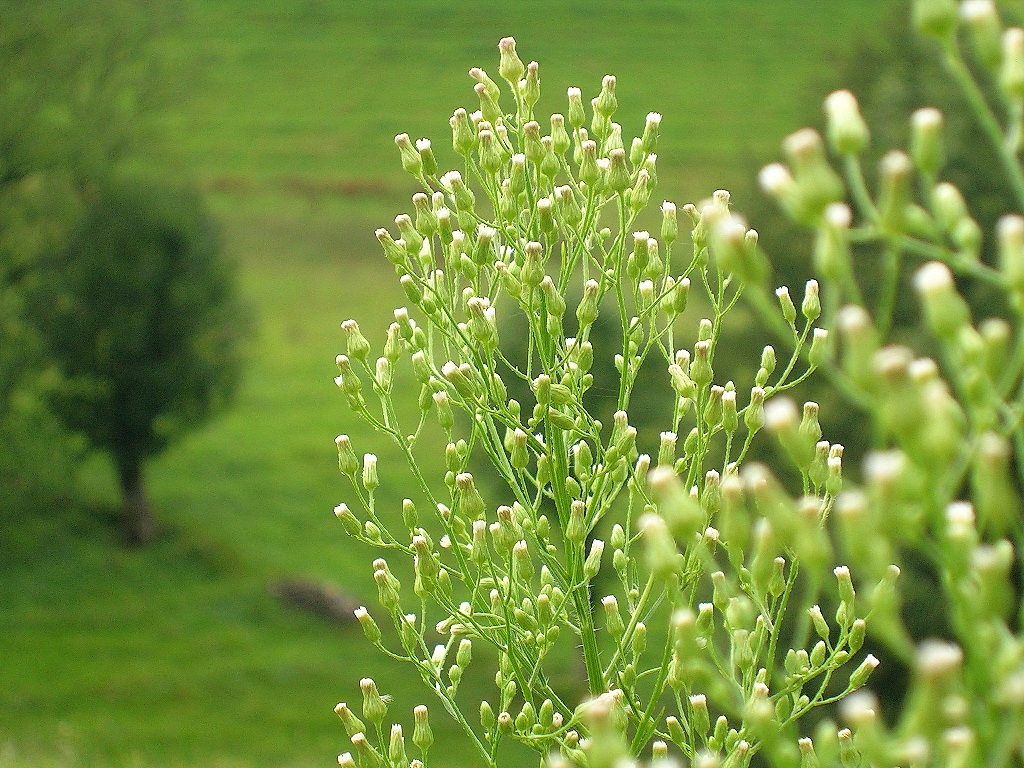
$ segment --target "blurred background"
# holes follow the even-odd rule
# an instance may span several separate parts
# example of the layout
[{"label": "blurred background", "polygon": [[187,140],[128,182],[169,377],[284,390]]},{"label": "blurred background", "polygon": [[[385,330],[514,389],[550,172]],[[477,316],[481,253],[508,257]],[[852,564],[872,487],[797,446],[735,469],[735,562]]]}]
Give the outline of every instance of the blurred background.
[{"label": "blurred background", "polygon": [[[339,700],[358,700],[358,677],[373,675],[404,718],[425,696],[413,681],[370,650],[357,626],[343,619],[351,605],[375,604],[368,552],[350,542],[330,511],[349,491],[336,471],[335,434],[351,433],[358,452],[387,448],[351,418],[332,380],[343,320],[355,316],[372,343],[380,344],[392,309],[405,301],[372,233],[408,208],[415,184],[401,169],[393,135],[431,138],[441,163],[452,162],[448,118],[457,106],[476,108],[469,67],[497,70],[497,40],[513,34],[523,59],[540,61],[543,114],[564,110],[568,85],[596,96],[603,74],[615,73],[623,134],[636,135],[648,110],[663,112],[657,197],[694,203],[720,187],[731,188],[739,210],[768,212],[752,181],[787,133],[819,119],[821,99],[838,83],[858,80],[867,109],[920,107],[931,95],[900,84],[894,73],[916,72],[899,9],[889,0],[725,0],[513,2],[322,0],[0,0],[0,480],[0,766],[307,766],[331,764],[347,740],[332,708]],[[125,387],[162,393],[139,417],[146,434],[110,431],[132,407],[114,396]],[[187,355],[158,377],[169,356],[128,337],[136,322],[163,340],[185,338]],[[454,733],[437,710],[432,726],[439,741]],[[125,273],[130,263],[147,273],[142,289]],[[403,490],[384,483],[396,509]],[[457,765],[453,749],[438,762]]]}]

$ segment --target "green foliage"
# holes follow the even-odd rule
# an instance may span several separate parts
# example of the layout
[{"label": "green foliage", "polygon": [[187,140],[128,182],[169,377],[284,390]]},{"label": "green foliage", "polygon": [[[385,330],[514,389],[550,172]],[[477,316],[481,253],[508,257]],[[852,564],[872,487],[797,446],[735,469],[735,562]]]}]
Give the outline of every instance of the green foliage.
[{"label": "green foliage", "polygon": [[66,381],[55,391],[54,404],[70,427],[84,432],[93,446],[110,454],[121,472],[126,492],[133,492],[143,460],[163,449],[169,441],[225,406],[239,380],[247,318],[238,296],[234,265],[222,256],[216,228],[196,194],[141,180],[109,182],[99,189],[67,246],[39,265],[28,286],[30,316],[46,340],[48,351]]},{"label": "green foliage", "polygon": [[[1016,765],[1024,756],[1024,650],[1011,571],[1020,566],[1024,529],[1019,492],[1024,451],[1024,270],[1024,29],[1009,27],[989,1],[915,0],[911,17],[918,33],[936,47],[1007,184],[1008,197],[986,262],[979,225],[956,185],[944,179],[944,114],[929,106],[913,113],[908,150],[887,150],[870,186],[862,164],[871,132],[849,90],[826,99],[827,138],[807,127],[784,140],[785,161],[764,168],[760,182],[795,223],[813,230],[813,274],[798,302],[785,285],[776,288],[758,240],[721,191],[697,207],[663,204],[659,238],[633,228],[656,186],[657,113],[630,143],[616,122],[616,78],[607,76],[587,111],[578,88],[569,88],[567,111],[538,123],[539,69],[518,59],[512,38],[501,40],[499,71],[514,99],[505,106],[499,85],[475,67],[479,111],[457,110],[450,120],[461,170],[442,173],[430,141],[396,136],[403,168],[423,187],[393,232],[376,232],[413,309],[397,308],[379,358],[355,321],[346,321],[347,354],[339,355],[337,383],[353,412],[392,442],[416,479],[397,524],[382,517],[377,456],[359,456],[349,435],[337,438],[339,465],[357,503],[334,510],[351,537],[382,551],[372,565],[381,611],[398,639],[388,639],[366,607],[355,612],[369,641],[394,662],[409,664],[467,734],[484,765],[498,765],[503,742],[515,741],[546,755],[547,765],[609,768],[646,757],[708,768],[750,766]],[[385,737],[388,707],[372,678],[362,679],[362,718],[345,702],[337,706],[353,748],[338,759],[343,766],[418,766],[427,761],[426,710],[417,710],[412,762],[400,723]],[[822,440],[818,403],[797,405],[780,394],[814,375],[823,377],[874,436],[859,489],[843,482],[844,447]],[[785,349],[764,348],[748,399],[720,368],[723,319],[742,298]],[[949,636],[914,642],[901,615],[900,567],[920,557],[935,575]],[[640,369],[648,357],[659,361],[673,396],[656,458],[639,452],[629,413]],[[862,651],[867,639],[914,671],[907,704],[884,723],[875,694],[860,690],[881,660]],[[586,405],[594,359],[613,356],[618,376],[617,411],[608,430]],[[494,696],[478,702],[459,695],[461,679],[482,645],[496,652]],[[745,460],[763,426],[795,472],[789,488],[768,468]],[[555,681],[565,636],[580,653],[584,704],[577,707]],[[920,351],[898,333],[904,270],[912,270]],[[444,489],[425,475],[418,459],[441,448],[422,428],[432,416],[446,435]],[[983,283],[998,299],[977,324],[958,282]],[[502,343],[508,315],[526,318],[526,354],[511,357]],[[618,318],[620,347],[592,344],[590,329],[602,312]],[[420,385],[417,417],[402,412],[414,397],[395,387],[395,373],[406,363]],[[690,283],[706,294],[707,319],[686,312]],[[970,49],[994,84],[988,97],[963,52]],[[470,472],[473,453],[487,458],[492,481]],[[697,340],[691,350],[676,342],[688,320]],[[609,564],[597,526],[611,527]],[[567,307],[570,285],[583,283],[581,300]],[[867,253],[879,267],[865,275],[858,262]],[[528,385],[511,398],[506,379]],[[593,612],[593,589],[608,590]]]}]

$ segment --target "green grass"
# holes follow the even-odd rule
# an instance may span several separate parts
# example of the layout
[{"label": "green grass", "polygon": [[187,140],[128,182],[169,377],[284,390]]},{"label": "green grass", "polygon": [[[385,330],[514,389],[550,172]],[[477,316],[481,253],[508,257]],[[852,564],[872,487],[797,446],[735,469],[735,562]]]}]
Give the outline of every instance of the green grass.
[{"label": "green grass", "polygon": [[[250,368],[235,408],[158,459],[150,469],[151,494],[171,533],[149,550],[124,551],[106,521],[80,509],[0,523],[0,747],[0,767],[36,765],[326,765],[345,747],[345,735],[330,708],[340,699],[358,700],[357,679],[369,674],[396,697],[395,712],[408,723],[411,706],[430,699],[370,650],[357,628],[335,628],[271,600],[265,582],[282,574],[331,579],[373,606],[368,552],[348,541],[330,511],[348,492],[336,469],[333,436],[351,431],[358,450],[380,453],[388,504],[396,509],[405,485],[392,450],[355,423],[333,385],[333,357],[344,346],[338,324],[353,315],[376,344],[400,296],[371,232],[392,219],[414,187],[398,168],[392,136],[401,131],[432,137],[441,157],[450,159],[447,118],[456,106],[474,104],[466,69],[478,64],[496,73],[496,41],[514,33],[523,57],[540,60],[545,110],[562,110],[565,86],[578,85],[594,96],[606,71],[619,75],[620,112],[627,132],[639,130],[648,109],[664,112],[660,193],[682,203],[738,177],[743,159],[768,153],[805,113],[804,86],[844,41],[870,28],[884,4],[879,0],[816,4],[804,0],[604,3],[367,2],[202,0],[174,45],[175,56],[196,76],[191,100],[164,121],[175,141],[164,159],[207,183],[231,253],[242,262],[244,286],[260,317]],[[116,497],[107,466],[92,462],[80,482],[85,511],[111,505]],[[440,740],[452,732],[436,706],[434,728]],[[458,750],[448,749],[438,763],[464,765]],[[493,683],[470,680],[470,693],[492,691]]]}]

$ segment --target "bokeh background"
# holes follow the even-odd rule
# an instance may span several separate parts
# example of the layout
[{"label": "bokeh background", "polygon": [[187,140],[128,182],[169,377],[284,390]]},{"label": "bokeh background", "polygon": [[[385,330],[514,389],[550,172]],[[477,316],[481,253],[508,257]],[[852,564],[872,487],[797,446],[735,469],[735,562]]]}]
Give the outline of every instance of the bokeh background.
[{"label": "bokeh background", "polygon": [[[172,446],[149,466],[147,483],[162,535],[145,547],[125,547],[116,523],[118,488],[109,460],[97,454],[63,462],[45,450],[12,474],[48,469],[46,491],[27,500],[0,486],[0,766],[310,766],[331,764],[347,740],[332,708],[338,700],[358,700],[358,678],[372,675],[404,714],[425,697],[414,682],[369,649],[357,625],[331,620],[314,600],[282,600],[280,593],[312,584],[373,605],[370,553],[350,542],[330,511],[348,492],[337,471],[334,436],[350,432],[359,452],[379,449],[385,474],[389,452],[350,416],[332,380],[343,320],[353,316],[378,345],[393,307],[405,302],[372,232],[408,208],[415,182],[401,171],[393,136],[431,137],[442,164],[453,161],[447,119],[458,106],[475,107],[470,66],[497,71],[497,40],[513,34],[523,59],[540,61],[543,114],[564,110],[565,87],[577,85],[591,98],[607,72],[618,75],[619,121],[630,136],[641,130],[648,110],[663,112],[658,195],[683,205],[722,187],[734,189],[737,208],[757,208],[752,179],[786,134],[819,116],[821,100],[846,70],[856,43],[892,32],[890,0],[664,0],[465,3],[452,0],[181,0],[158,4],[122,0],[1,0],[0,5],[0,171],[24,142],[29,171],[2,189],[4,278],[32,268],[32,256],[60,245],[81,210],[58,195],[32,217],[6,215],[54,177],[127,170],[197,185],[221,229],[224,251],[240,265],[241,290],[253,313],[244,380],[232,408]],[[115,72],[110,101],[82,99],[83,67]],[[86,104],[74,118],[49,123],[39,116],[65,100]],[[437,708],[432,724],[439,742],[454,733]],[[438,764],[460,766],[459,749],[437,750]],[[392,504],[405,495],[384,483]],[[470,680],[486,696],[494,683]]]}]

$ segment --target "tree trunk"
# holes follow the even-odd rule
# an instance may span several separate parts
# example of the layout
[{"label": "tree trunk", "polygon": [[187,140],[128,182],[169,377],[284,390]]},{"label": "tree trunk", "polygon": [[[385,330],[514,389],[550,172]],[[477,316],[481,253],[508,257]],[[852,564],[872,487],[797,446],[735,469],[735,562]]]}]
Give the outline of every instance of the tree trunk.
[{"label": "tree trunk", "polygon": [[157,536],[157,526],[146,495],[144,485],[142,461],[137,457],[119,457],[117,463],[123,497],[122,522],[122,530],[128,543],[132,545],[142,545],[150,542]]}]

